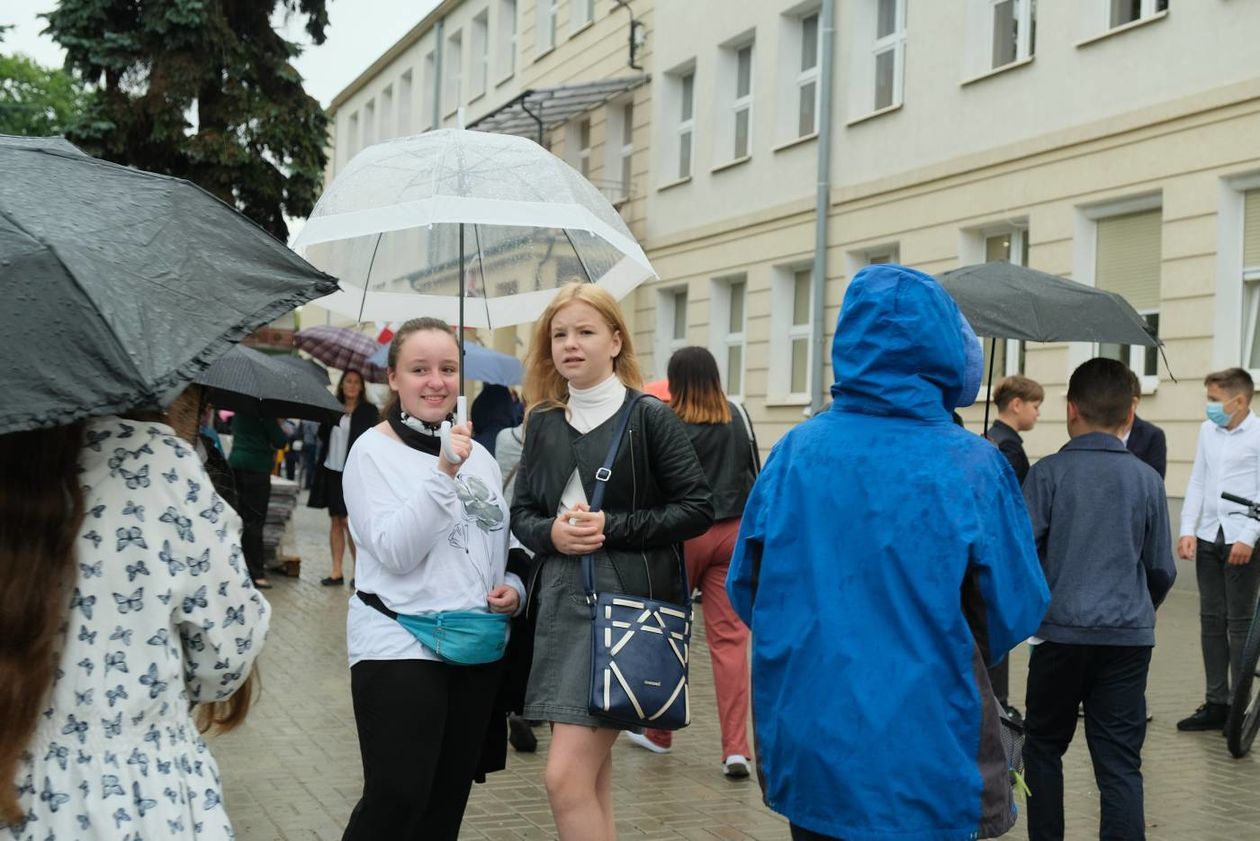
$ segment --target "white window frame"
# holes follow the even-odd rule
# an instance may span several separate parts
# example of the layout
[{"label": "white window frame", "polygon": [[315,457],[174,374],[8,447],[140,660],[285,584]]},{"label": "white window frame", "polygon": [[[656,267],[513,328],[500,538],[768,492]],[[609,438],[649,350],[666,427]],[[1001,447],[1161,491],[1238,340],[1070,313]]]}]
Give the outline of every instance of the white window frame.
[{"label": "white window frame", "polygon": [[[1033,23],[1035,19],[1036,0],[982,0],[986,5],[986,36],[984,43],[988,51],[988,59],[985,63],[989,70],[997,70],[1030,59],[1035,48],[1032,38]],[[1016,56],[1009,62],[997,64],[993,55],[993,48],[996,8],[1007,1],[1017,4],[1014,17],[1017,23]]]},{"label": "white window frame", "polygon": [[[747,369],[748,279],[746,273],[713,278],[710,283],[710,351],[717,362],[724,391],[733,399],[742,400],[747,392]],[[738,331],[731,331],[730,319],[733,287],[742,285],[742,322]],[[729,379],[729,354],[732,347],[740,347],[740,388],[737,392],[731,389]]]},{"label": "white window frame", "polygon": [[[906,0],[894,0],[894,27],[891,33],[882,37],[877,36],[879,0],[871,0],[875,12],[872,19],[876,27],[872,30],[870,92],[872,106],[871,111],[876,112],[898,107],[902,104],[903,96],[906,33]],[[877,101],[878,89],[878,64],[880,56],[893,51],[894,59],[891,102],[880,106]]]},{"label": "white window frame", "polygon": [[469,101],[473,102],[486,93],[489,82],[489,7],[482,9],[472,20],[470,31],[470,80]]},{"label": "white window frame", "polygon": [[[1255,300],[1260,298],[1260,265],[1248,266],[1244,261],[1245,193],[1260,190],[1260,172],[1222,178],[1219,184],[1218,237],[1216,274],[1215,319],[1212,366],[1216,370],[1236,366],[1245,368],[1260,381],[1260,368],[1250,367],[1250,352],[1248,319]],[[1250,301],[1249,291],[1256,295]]]},{"label": "white window frame", "polygon": [[[729,121],[730,161],[737,161],[751,157],[752,151],[754,120],[753,112],[755,61],[755,42],[749,40],[730,47],[732,72],[732,97]],[[746,49],[748,57],[748,92],[741,97],[738,89],[739,81],[739,67],[740,57]],[[737,128],[739,117],[743,112],[747,114],[747,123],[745,143],[746,147],[741,154],[737,146],[738,138]]]},{"label": "white window frame", "polygon": [[[695,170],[695,134],[694,130],[695,120],[695,69],[691,68],[677,76],[678,95],[677,99],[679,120],[676,130],[675,151],[675,171],[679,180],[692,177]],[[687,149],[687,168],[684,173],[682,166],[682,151],[685,142]],[[690,97],[686,96],[688,79],[690,79]],[[690,115],[686,117],[682,115],[690,110]],[[682,108],[684,104],[689,105],[687,109]]]},{"label": "white window frame", "polygon": [[559,0],[537,0],[537,7],[535,35],[536,45],[536,58],[540,58],[555,49],[557,38],[557,25]]},{"label": "white window frame", "polygon": [[[815,357],[812,335],[813,305],[812,282],[810,294],[809,311],[804,324],[793,324],[794,313],[796,277],[799,272],[812,273],[812,262],[798,262],[775,267],[771,290],[770,346],[769,373],[766,399],[767,405],[805,405],[810,403],[812,386],[818,361]],[[792,393],[792,344],[801,339],[806,341],[805,391]]]},{"label": "white window frame", "polygon": [[498,57],[497,80],[496,85],[501,84],[509,79],[515,74],[518,30],[517,9],[517,0],[499,0],[496,9],[497,53]]},{"label": "white window frame", "polygon": [[[667,374],[667,367],[669,359],[675,351],[687,346],[686,326],[687,306],[689,299],[689,287],[684,284],[657,289],[657,324],[655,348],[657,357],[656,364],[657,378],[664,378]],[[681,339],[674,336],[674,328],[677,316],[677,310],[680,298],[682,302],[684,322],[684,335]]]},{"label": "white window frame", "polygon": [[[820,102],[820,69],[822,45],[821,11],[813,10],[808,13],[800,16],[797,25],[797,48],[795,63],[798,69],[795,81],[795,124],[794,137],[799,138],[817,134]],[[808,132],[800,132],[801,115],[801,97],[802,89],[812,82],[814,86],[813,126]],[[814,66],[806,69],[800,67],[804,60],[805,32],[804,20],[812,17],[816,19],[815,34]]]},{"label": "white window frame", "polygon": [[454,115],[463,102],[462,72],[463,56],[463,35],[462,30],[456,30],[448,36],[444,51],[444,58],[445,66],[444,71],[443,110],[444,119]]},{"label": "white window frame", "polygon": [[434,121],[434,97],[437,74],[436,53],[431,49],[424,57],[421,85],[421,116],[419,124],[422,132],[435,128]]},{"label": "white window frame", "polygon": [[595,0],[570,0],[570,13],[572,18],[570,22],[571,34],[575,34],[593,23],[595,14]]},{"label": "white window frame", "polygon": [[605,138],[605,150],[616,150],[615,162],[611,166],[606,165],[606,175],[615,174],[619,181],[619,191],[620,201],[628,200],[632,194],[634,141],[633,134],[633,126],[635,105],[633,99],[624,99],[609,104],[610,117],[606,125],[610,125],[610,135]]},{"label": "white window frame", "polygon": [[[581,116],[571,124],[573,128],[573,146],[575,158],[574,168],[578,170],[584,178],[590,179],[592,168],[592,122],[589,115]],[[584,125],[586,133],[585,144],[583,146],[582,131]]]},{"label": "white window frame", "polygon": [[1159,8],[1161,0],[1140,0],[1140,6],[1138,16],[1135,20],[1118,23],[1113,22],[1114,5],[1122,0],[1110,0],[1103,4],[1103,23],[1106,30],[1117,29],[1137,23],[1167,11],[1167,1],[1163,10]]},{"label": "white window frame", "polygon": [[[1154,210],[1163,211],[1162,193],[1155,192],[1091,205],[1077,207],[1073,243],[1073,279],[1096,288],[1097,221],[1113,217]],[[1144,375],[1146,347],[1131,345],[1128,365],[1137,374],[1143,395],[1157,392],[1160,380],[1158,364],[1154,375]],[[1074,342],[1069,344],[1067,376],[1078,366],[1089,359],[1099,355],[1099,343]],[[1139,315],[1160,310],[1139,310]],[[1141,365],[1132,364],[1140,358]]]}]

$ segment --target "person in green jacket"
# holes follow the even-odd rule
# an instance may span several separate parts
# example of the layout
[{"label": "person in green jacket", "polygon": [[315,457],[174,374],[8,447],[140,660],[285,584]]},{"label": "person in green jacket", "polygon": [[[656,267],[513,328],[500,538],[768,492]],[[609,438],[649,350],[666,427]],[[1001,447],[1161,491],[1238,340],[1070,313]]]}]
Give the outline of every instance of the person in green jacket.
[{"label": "person in green jacket", "polygon": [[271,490],[270,481],[276,450],[286,445],[287,437],[279,419],[251,417],[235,414],[231,422],[233,441],[228,463],[231,468],[235,490],[232,503],[242,520],[242,549],[249,572],[255,586],[261,589],[268,589],[272,586],[265,576],[263,538],[263,531]]}]

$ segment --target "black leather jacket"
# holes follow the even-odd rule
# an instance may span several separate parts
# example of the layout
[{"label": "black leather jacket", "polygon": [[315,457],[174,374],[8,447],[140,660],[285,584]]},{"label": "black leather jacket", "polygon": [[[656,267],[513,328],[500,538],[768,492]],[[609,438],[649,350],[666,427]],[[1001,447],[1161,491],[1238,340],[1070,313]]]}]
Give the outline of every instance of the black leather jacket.
[{"label": "black leather jacket", "polygon": [[749,428],[739,408],[728,402],[732,416],[731,421],[725,424],[710,424],[686,423],[685,428],[711,487],[715,519],[719,521],[740,517],[760,468],[760,459],[755,436],[750,437]]},{"label": "black leather jacket", "polygon": [[[714,520],[709,485],[682,423],[668,406],[649,396],[635,406],[604,494],[605,546],[596,555],[596,588],[681,602],[683,596],[679,571],[683,541],[703,533]],[[512,531],[536,556],[530,590],[532,596],[539,571],[547,561],[578,563],[580,558],[559,554],[551,540],[551,528],[561,504],[561,496],[575,468],[579,471],[588,500],[593,496],[596,470],[603,465],[617,421],[616,415],[583,436],[568,424],[563,409],[536,411],[529,417],[511,512]]]}]

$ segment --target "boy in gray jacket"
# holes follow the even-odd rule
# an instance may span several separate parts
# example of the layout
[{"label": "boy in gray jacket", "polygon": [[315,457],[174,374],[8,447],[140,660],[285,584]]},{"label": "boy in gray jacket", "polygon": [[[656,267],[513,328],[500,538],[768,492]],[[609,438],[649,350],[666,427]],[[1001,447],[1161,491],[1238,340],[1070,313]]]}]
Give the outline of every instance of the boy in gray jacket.
[{"label": "boy in gray jacket", "polygon": [[1101,800],[1100,838],[1144,839],[1143,786],[1140,755],[1146,728],[1144,695],[1153,644],[1156,611],[1175,579],[1164,485],[1157,472],[1129,452],[1120,437],[1134,419],[1129,370],[1117,360],[1095,358],[1078,367],[1069,381],[1068,398],[1068,444],[1032,467],[1023,486],[1039,556],[1051,593],[1050,607],[1038,631],[1028,670],[1025,757],[1030,841],[1064,838],[1062,758],[1076,730],[1078,704],[1084,704],[1086,732]]}]

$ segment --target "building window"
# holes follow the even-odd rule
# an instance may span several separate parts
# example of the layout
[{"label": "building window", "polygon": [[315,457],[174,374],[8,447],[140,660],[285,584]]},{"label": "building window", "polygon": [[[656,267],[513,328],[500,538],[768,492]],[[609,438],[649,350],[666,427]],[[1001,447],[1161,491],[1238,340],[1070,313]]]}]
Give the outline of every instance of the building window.
[{"label": "building window", "polygon": [[988,18],[991,29],[991,68],[995,69],[1031,57],[1035,46],[1035,26],[1036,0],[985,0],[990,7]]},{"label": "building window", "polygon": [[873,110],[878,110],[900,104],[904,61],[905,31],[905,0],[870,0],[876,4],[875,27],[875,37],[872,48],[874,66],[873,89],[874,99]]},{"label": "building window", "polygon": [[734,85],[732,107],[732,128],[733,134],[732,159],[741,159],[749,156],[751,147],[750,140],[752,100],[752,71],[753,45],[749,43],[734,49]]},{"label": "building window", "polygon": [[677,177],[681,179],[690,177],[692,173],[692,153],[694,142],[694,88],[695,76],[694,71],[688,71],[676,77],[677,98],[679,119],[676,132],[677,166]]},{"label": "building window", "polygon": [[1260,189],[1254,189],[1243,193],[1243,246],[1242,250],[1243,312],[1243,366],[1254,371],[1260,371]]},{"label": "building window", "polygon": [[367,147],[372,145],[377,141],[376,128],[376,108],[374,100],[369,100],[363,110],[363,147]]},{"label": "building window", "polygon": [[576,125],[574,149],[576,161],[576,167],[584,178],[589,178],[591,170],[591,122],[588,116],[579,120]]},{"label": "building window", "polygon": [[819,60],[820,46],[819,17],[817,12],[800,19],[800,64],[796,82],[797,93],[796,100],[798,105],[797,136],[802,137],[817,132]]},{"label": "building window", "polygon": [[668,362],[673,353],[687,345],[687,308],[688,294],[686,286],[659,290],[657,302],[657,330],[656,334],[657,376],[661,378],[666,376]]},{"label": "building window", "polygon": [[517,44],[517,5],[516,0],[499,0],[497,11],[498,52],[498,72],[501,81],[510,77],[515,73],[515,63]]},{"label": "building window", "polygon": [[1159,13],[1168,10],[1168,0],[1110,0],[1110,11],[1109,22],[1110,28],[1116,28]]},{"label": "building window", "polygon": [[413,89],[412,80],[412,70],[407,70],[400,77],[399,82],[397,128],[400,136],[407,136],[412,132],[411,117]]},{"label": "building window", "polygon": [[421,113],[419,123],[422,131],[431,129],[435,127],[434,117],[435,105],[436,63],[435,53],[431,51],[424,56],[423,65],[421,99]]},{"label": "building window", "polygon": [[344,163],[348,163],[351,158],[360,150],[360,118],[358,112],[350,114],[347,124],[347,133],[345,146],[346,152]]},{"label": "building window", "polygon": [[[984,236],[984,262],[1006,262],[1019,266],[1028,266],[1028,231],[1023,228],[1012,228],[1003,231],[987,232]],[[984,375],[986,382],[990,368],[990,355],[995,356],[992,369],[996,378],[1025,372],[1025,345],[1023,341],[998,338],[995,344],[990,337],[984,337]]]},{"label": "building window", "polygon": [[629,101],[619,107],[620,127],[620,144],[618,153],[619,163],[615,171],[619,173],[621,197],[628,200],[632,193],[632,171],[634,106],[633,102]]},{"label": "building window", "polygon": [[446,48],[444,72],[446,84],[444,99],[445,105],[444,111],[448,116],[456,111],[462,103],[462,33],[457,31],[449,37]]},{"label": "building window", "polygon": [[488,10],[484,10],[473,19],[470,34],[471,65],[470,70],[470,98],[475,99],[485,93],[487,88],[489,54],[488,31]]},{"label": "building window", "polygon": [[395,114],[394,109],[394,95],[393,86],[389,85],[383,90],[380,97],[381,109],[379,119],[378,140],[385,140],[395,136],[392,123]]},{"label": "building window", "polygon": [[812,268],[807,265],[779,269],[772,288],[770,362],[770,376],[767,399],[771,402],[804,402],[809,400],[812,368],[811,339],[812,304]]},{"label": "building window", "polygon": [[740,398],[744,395],[745,347],[746,343],[746,297],[747,283],[744,274],[713,280],[711,306],[712,344],[711,349],[718,364],[724,389],[729,396]]},{"label": "building window", "polygon": [[553,49],[556,43],[558,10],[559,0],[537,0],[537,19],[536,32],[537,54],[541,56]]},{"label": "building window", "polygon": [[[1095,259],[1095,287],[1122,295],[1144,318],[1152,334],[1158,336],[1159,322],[1162,217],[1160,209],[1101,218],[1096,221]],[[1098,355],[1123,361],[1140,377],[1157,378],[1158,349],[1105,343],[1099,345]]]},{"label": "building window", "polygon": [[594,0],[571,0],[571,14],[572,18],[571,23],[572,31],[576,32],[592,22],[594,17]]}]

